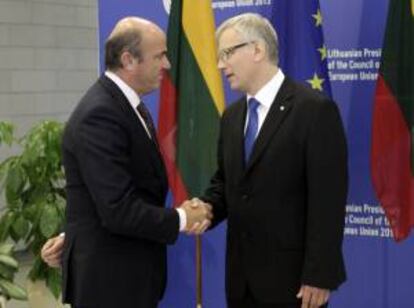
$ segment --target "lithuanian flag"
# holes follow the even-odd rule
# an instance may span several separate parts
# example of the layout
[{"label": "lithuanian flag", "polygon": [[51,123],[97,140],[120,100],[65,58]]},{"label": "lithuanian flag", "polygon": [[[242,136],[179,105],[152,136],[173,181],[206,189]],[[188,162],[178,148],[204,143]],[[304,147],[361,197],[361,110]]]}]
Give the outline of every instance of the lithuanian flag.
[{"label": "lithuanian flag", "polygon": [[375,101],[373,113],[373,129],[371,162],[373,183],[378,197],[392,228],[395,240],[399,241],[408,236],[411,229],[414,225],[414,0],[390,0],[381,63],[375,96]]},{"label": "lithuanian flag", "polygon": [[161,88],[159,123],[158,127],[160,147],[164,157],[168,173],[170,187],[174,196],[175,204],[179,204],[184,200],[193,196],[199,196],[207,186],[216,166],[216,147],[219,125],[219,118],[224,109],[224,99],[221,76],[217,68],[214,19],[210,0],[174,0],[171,7],[167,34],[168,56],[171,63],[171,68],[164,78]]},{"label": "lithuanian flag", "polygon": [[[191,197],[201,195],[208,183],[216,167],[216,148],[219,125],[219,119],[224,109],[224,97],[221,76],[217,67],[215,36],[215,28],[211,0],[173,0],[170,12],[167,37],[168,57],[171,63],[171,68],[164,77],[161,87],[159,123],[158,127],[160,148],[167,168],[169,183],[176,205]],[[196,245],[196,293],[197,307],[201,307],[202,298],[201,289],[201,239],[197,236]]]}]

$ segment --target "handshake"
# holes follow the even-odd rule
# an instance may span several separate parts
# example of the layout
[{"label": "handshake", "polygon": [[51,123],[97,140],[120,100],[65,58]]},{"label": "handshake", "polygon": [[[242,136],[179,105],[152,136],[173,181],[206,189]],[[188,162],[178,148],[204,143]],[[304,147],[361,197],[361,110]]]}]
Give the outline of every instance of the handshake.
[{"label": "handshake", "polygon": [[210,204],[204,202],[197,198],[193,198],[193,199],[183,202],[179,208],[185,211],[186,215],[186,226],[184,232],[190,235],[199,235],[205,232],[207,228],[211,225],[211,221],[213,217],[212,208]]},{"label": "handshake", "polygon": [[[204,202],[197,198],[193,198],[182,203],[179,209],[182,209],[186,215],[186,224],[184,232],[190,235],[199,235],[205,232],[205,231],[210,225],[213,217],[212,212],[212,208],[210,204]],[[51,238],[42,246],[41,255],[42,259],[51,267],[59,267],[61,263],[62,254],[65,237],[63,233],[62,234]]]}]

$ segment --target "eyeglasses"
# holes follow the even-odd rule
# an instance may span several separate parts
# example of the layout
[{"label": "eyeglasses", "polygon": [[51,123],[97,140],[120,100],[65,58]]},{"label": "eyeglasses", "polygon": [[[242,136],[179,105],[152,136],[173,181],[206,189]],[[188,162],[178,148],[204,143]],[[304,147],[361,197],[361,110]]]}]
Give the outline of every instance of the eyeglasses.
[{"label": "eyeglasses", "polygon": [[235,52],[237,50],[254,42],[252,41],[248,42],[245,42],[229,47],[219,51],[218,55],[218,59],[222,61],[228,61],[229,59]]}]

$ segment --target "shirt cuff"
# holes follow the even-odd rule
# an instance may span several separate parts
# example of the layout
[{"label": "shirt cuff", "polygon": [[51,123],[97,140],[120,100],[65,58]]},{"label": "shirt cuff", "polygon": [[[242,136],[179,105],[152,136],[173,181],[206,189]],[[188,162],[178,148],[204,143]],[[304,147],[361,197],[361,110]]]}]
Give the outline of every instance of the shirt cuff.
[{"label": "shirt cuff", "polygon": [[179,217],[179,231],[181,232],[185,230],[187,223],[187,218],[185,210],[180,208],[175,209],[177,210]]}]

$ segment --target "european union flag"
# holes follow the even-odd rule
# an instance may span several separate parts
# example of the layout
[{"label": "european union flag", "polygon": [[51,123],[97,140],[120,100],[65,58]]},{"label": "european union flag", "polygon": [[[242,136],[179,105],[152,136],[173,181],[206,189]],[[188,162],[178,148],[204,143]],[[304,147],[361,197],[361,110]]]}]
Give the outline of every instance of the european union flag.
[{"label": "european union flag", "polygon": [[275,27],[279,36],[280,54],[280,66],[286,74],[297,81],[301,81],[309,85],[314,89],[322,91],[327,95],[331,97],[331,89],[328,77],[327,64],[327,49],[324,43],[322,30],[323,20],[318,0],[275,0],[271,16],[271,21]]}]

